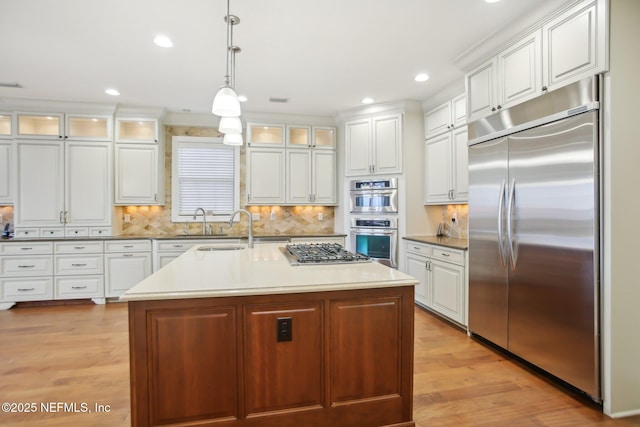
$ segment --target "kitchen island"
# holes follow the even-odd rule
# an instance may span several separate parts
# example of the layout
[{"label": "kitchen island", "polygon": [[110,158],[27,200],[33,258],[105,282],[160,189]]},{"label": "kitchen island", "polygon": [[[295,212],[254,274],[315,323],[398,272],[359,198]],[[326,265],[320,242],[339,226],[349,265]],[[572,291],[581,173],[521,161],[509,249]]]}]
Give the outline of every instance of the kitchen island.
[{"label": "kitchen island", "polygon": [[181,425],[252,426],[354,426],[412,426],[413,318],[414,278],[376,263],[357,263],[292,266],[280,250],[281,244],[269,243],[249,248],[244,245],[220,245],[222,250],[215,250],[216,245],[196,246],[125,293],[121,298],[129,302],[132,426]]}]

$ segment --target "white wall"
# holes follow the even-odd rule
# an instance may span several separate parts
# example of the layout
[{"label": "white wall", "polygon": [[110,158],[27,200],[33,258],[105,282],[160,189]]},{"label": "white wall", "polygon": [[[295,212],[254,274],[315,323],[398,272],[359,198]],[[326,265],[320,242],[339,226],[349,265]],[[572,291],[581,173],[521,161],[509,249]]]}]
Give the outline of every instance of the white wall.
[{"label": "white wall", "polygon": [[604,292],[604,364],[605,368],[604,403],[604,412],[615,417],[640,413],[640,280],[638,276],[638,258],[640,239],[638,228],[638,215],[640,211],[640,195],[638,191],[640,183],[640,137],[638,101],[640,97],[639,71],[640,67],[640,50],[638,46],[640,35],[640,0],[610,0],[610,72],[607,77],[609,103],[605,102],[605,109],[609,107],[605,117],[604,164],[605,193]]}]

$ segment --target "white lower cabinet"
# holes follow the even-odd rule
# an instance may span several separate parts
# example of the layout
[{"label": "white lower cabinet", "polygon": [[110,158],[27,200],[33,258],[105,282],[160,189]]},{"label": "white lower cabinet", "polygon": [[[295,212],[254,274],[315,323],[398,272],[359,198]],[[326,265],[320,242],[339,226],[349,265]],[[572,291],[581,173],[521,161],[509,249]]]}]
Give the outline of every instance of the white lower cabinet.
[{"label": "white lower cabinet", "polygon": [[103,241],[55,241],[54,246],[54,299],[78,299],[91,298],[97,303],[104,303],[104,264],[103,255],[104,245]]},{"label": "white lower cabinet", "polygon": [[106,268],[105,275],[105,297],[118,297],[142,280],[151,274],[152,270],[152,256],[151,258],[152,246],[150,240],[120,240],[107,242],[104,255]]},{"label": "white lower cabinet", "polygon": [[467,326],[466,305],[467,281],[465,267],[466,262],[465,251],[436,245],[431,245],[410,241],[405,241],[405,265],[406,273],[418,279],[419,283],[415,289],[415,299],[418,304],[463,326]]},{"label": "white lower cabinet", "polygon": [[212,244],[219,244],[240,243],[241,239],[198,239],[180,238],[182,239],[160,240],[154,240],[154,253],[153,272],[157,271],[161,268],[165,266],[195,245]]},{"label": "white lower cabinet", "polygon": [[28,301],[48,300],[53,299],[53,289],[54,259],[52,242],[15,242],[0,242],[0,309],[8,309],[17,302]]}]

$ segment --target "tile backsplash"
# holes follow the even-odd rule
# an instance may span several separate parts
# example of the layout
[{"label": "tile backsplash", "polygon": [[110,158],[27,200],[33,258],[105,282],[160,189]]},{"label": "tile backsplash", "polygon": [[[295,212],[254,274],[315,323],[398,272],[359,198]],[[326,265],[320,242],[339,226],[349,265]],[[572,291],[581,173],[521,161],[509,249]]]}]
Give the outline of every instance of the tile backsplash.
[{"label": "tile backsplash", "polygon": [[[441,217],[441,221],[444,225],[444,232],[446,236],[463,239],[468,239],[468,229],[469,225],[468,210],[468,205],[464,204],[454,204],[450,205],[427,206],[427,209],[432,210],[432,214],[437,214],[429,216],[433,218],[437,216]],[[455,222],[451,220],[455,215],[457,218]]]}]

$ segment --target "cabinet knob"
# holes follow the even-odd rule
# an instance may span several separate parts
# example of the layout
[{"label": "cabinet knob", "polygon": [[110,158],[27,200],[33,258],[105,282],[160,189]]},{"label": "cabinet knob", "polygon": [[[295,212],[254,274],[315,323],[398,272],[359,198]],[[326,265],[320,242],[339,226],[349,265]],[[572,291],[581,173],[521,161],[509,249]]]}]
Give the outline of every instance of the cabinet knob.
[{"label": "cabinet knob", "polygon": [[497,108],[500,109],[503,107],[500,105],[498,105]]},{"label": "cabinet knob", "polygon": [[496,109],[494,106],[491,110],[492,112],[496,111]]},{"label": "cabinet knob", "polygon": [[549,89],[545,86],[543,86],[542,89],[543,92],[545,92]]}]

